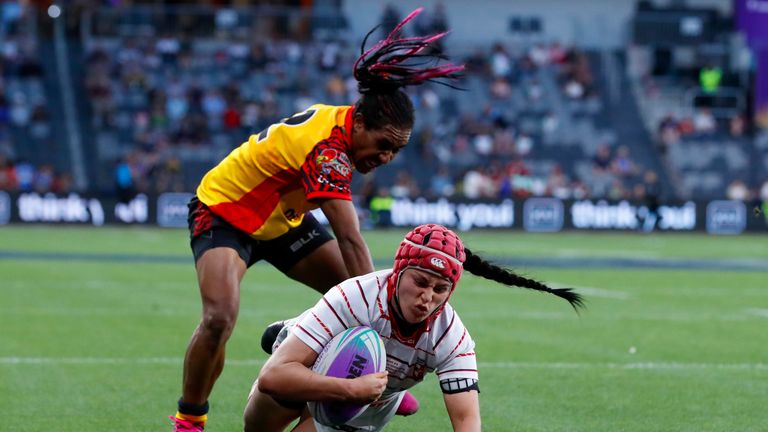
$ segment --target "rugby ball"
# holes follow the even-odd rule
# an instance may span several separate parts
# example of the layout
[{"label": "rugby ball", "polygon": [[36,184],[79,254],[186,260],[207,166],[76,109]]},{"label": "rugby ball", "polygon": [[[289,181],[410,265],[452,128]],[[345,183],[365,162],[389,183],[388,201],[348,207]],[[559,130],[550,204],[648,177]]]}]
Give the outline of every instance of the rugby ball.
[{"label": "rugby ball", "polygon": [[[386,354],[382,340],[374,330],[368,327],[362,326],[348,329],[337,335],[326,345],[319,355],[312,368],[314,372],[327,376],[350,379],[369,374],[384,371],[386,367]],[[343,401],[330,401],[326,402],[310,401],[308,407],[311,414],[318,423],[328,426],[335,426],[342,425],[352,420],[365,410],[369,406]]]}]

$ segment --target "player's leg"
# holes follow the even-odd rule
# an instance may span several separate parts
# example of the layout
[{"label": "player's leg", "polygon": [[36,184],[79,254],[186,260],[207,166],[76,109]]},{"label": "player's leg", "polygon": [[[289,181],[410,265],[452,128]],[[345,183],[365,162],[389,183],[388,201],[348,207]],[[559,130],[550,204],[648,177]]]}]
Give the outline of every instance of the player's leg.
[{"label": "player's leg", "polygon": [[314,289],[322,294],[328,291],[332,287],[349,278],[337,241],[335,239],[326,242],[317,248],[286,272],[288,276]]},{"label": "player's leg", "polygon": [[[231,334],[237,318],[239,307],[240,284],[249,262],[252,247],[250,238],[213,215],[207,207],[193,200],[190,215],[191,246],[195,258],[199,289],[202,302],[202,317],[190,340],[185,356],[183,373],[182,396],[178,404],[176,430],[202,430],[207,418],[208,397],[224,365],[225,345]],[[188,428],[186,423],[192,425],[192,429]]]},{"label": "player's leg", "polygon": [[306,214],[301,225],[278,238],[264,243],[258,247],[267,260],[286,275],[314,289],[322,294],[349,277],[346,267],[337,242],[330,234],[311,214]]},{"label": "player's leg", "polygon": [[293,402],[279,402],[269,395],[261,393],[258,389],[258,380],[253,385],[244,413],[244,432],[261,432],[282,431],[306,411],[306,404]]},{"label": "player's leg", "polygon": [[319,432],[313,419],[309,413],[308,409],[305,408],[299,421],[295,427],[290,432]]},{"label": "player's leg", "polygon": [[227,247],[219,247],[207,251],[198,261],[196,266],[203,307],[201,320],[193,334],[185,357],[183,399],[191,403],[205,403],[211,391],[214,383],[220,374],[224,364],[225,346],[234,328],[239,310],[240,284],[247,266],[235,250]]}]

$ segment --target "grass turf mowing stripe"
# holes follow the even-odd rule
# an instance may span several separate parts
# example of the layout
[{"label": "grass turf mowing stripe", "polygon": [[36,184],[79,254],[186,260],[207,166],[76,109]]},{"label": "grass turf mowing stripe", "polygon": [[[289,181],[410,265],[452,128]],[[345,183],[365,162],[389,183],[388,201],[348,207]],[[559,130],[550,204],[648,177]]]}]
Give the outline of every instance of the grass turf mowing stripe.
[{"label": "grass turf mowing stripe", "polygon": [[[508,267],[530,267],[590,269],[609,268],[651,269],[733,271],[753,271],[768,272],[768,262],[757,259],[720,260],[700,259],[679,259],[673,258],[655,259],[633,258],[517,258],[487,257],[491,261]],[[190,264],[192,260],[191,256],[171,255],[70,253],[52,252],[33,252],[6,250],[0,250],[0,260],[70,261],[117,262],[137,263],[176,264]],[[386,260],[374,260],[374,264],[378,267],[391,266],[391,259]]]},{"label": "grass turf mowing stripe", "polygon": [[[744,370],[768,370],[768,363],[690,363],[668,362],[595,363],[541,362],[479,362],[478,367],[483,368],[508,369],[613,369],[636,370],[677,370],[700,369]],[[141,364],[178,365],[183,364],[183,359],[179,357],[116,358],[106,357],[0,357],[0,365],[91,365],[98,364],[115,365],[124,364],[128,365]],[[261,366],[266,360],[248,360],[226,359],[227,365],[236,366]]]}]

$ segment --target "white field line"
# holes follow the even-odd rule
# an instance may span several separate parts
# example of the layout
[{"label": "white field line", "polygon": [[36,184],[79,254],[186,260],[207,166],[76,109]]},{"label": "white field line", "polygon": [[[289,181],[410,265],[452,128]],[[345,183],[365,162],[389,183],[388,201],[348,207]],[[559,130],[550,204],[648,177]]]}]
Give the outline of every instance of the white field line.
[{"label": "white field line", "polygon": [[[605,322],[630,321],[691,322],[735,322],[768,319],[768,309],[751,309],[734,313],[725,313],[712,315],[704,314],[637,312],[613,314],[609,315],[587,309],[581,316],[581,320]],[[0,307],[0,317],[23,317],[30,320],[32,316],[83,317],[129,317],[180,316],[197,317],[200,313],[177,310],[143,310],[100,308],[69,308],[65,307],[47,308],[6,308]],[[579,316],[569,309],[563,312],[551,311],[524,311],[506,312],[505,319],[518,320],[551,320],[579,321]],[[261,318],[275,314],[275,309],[268,311],[257,309],[244,309],[239,312],[240,317]],[[488,318],[488,311],[479,312],[466,310],[459,313],[464,318]],[[285,316],[291,316],[295,311],[285,309]]]},{"label": "white field line", "polygon": [[[481,368],[506,369],[609,369],[632,370],[768,370],[768,363],[690,363],[668,362],[603,363],[533,362],[481,362],[477,365]],[[151,365],[171,365],[180,367],[183,363],[183,359],[179,357],[118,358],[80,357],[0,357],[0,365]],[[247,360],[229,359],[225,362],[230,366],[243,366],[250,367],[263,365],[264,360]]]},{"label": "white field line", "polygon": [[662,256],[656,252],[648,250],[600,250],[595,252],[601,255],[585,255],[585,251],[582,249],[570,249],[564,248],[556,251],[554,255],[561,258],[599,259],[606,259],[606,257],[612,258],[637,259],[658,258]]},{"label": "white field line", "polygon": [[768,309],[763,309],[753,308],[751,309],[747,309],[746,312],[751,315],[754,315],[763,317],[768,318]]},{"label": "white field line", "polygon": [[[505,311],[504,320],[545,320],[549,321],[558,320],[579,322],[610,322],[641,321],[668,322],[678,322],[682,323],[693,322],[738,322],[762,320],[763,316],[754,313],[750,314],[742,312],[738,312],[718,314],[663,313],[649,312],[626,312],[606,314],[602,311],[590,309],[588,304],[587,310],[578,315],[570,309],[563,312],[525,311]],[[466,311],[459,310],[460,316],[465,319],[477,319],[488,318],[490,312]]]},{"label": "white field line", "polygon": [[624,300],[628,299],[632,296],[625,292],[605,289],[593,287],[579,286],[570,286],[566,284],[554,283],[552,285],[558,288],[565,287],[570,287],[579,293],[589,297],[597,297],[613,299]]}]

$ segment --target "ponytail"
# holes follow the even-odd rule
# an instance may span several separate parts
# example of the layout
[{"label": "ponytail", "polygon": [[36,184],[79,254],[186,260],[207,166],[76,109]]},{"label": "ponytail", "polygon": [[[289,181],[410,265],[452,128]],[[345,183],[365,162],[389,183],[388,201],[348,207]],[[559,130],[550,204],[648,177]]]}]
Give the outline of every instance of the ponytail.
[{"label": "ponytail", "polygon": [[578,312],[580,308],[585,308],[584,301],[581,295],[575,292],[570,288],[552,288],[540,282],[523,277],[489,262],[478,256],[465,247],[466,259],[463,264],[463,268],[473,274],[496,282],[510,286],[515,286],[553,294],[568,301],[573,308]]}]

